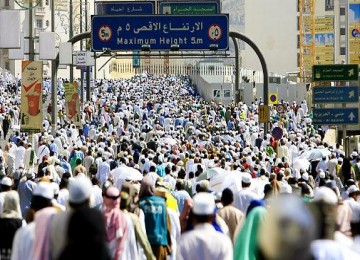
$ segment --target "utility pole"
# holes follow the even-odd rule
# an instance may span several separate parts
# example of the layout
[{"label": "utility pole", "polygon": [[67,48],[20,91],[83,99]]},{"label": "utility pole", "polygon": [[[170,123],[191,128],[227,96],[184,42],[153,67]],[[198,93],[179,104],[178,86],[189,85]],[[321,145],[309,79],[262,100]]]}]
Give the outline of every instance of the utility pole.
[{"label": "utility pole", "polygon": [[[69,5],[70,5],[69,16],[70,14],[69,23],[69,39],[72,39],[73,37],[73,0],[70,0]],[[73,65],[71,61],[70,68],[70,76],[69,80],[72,84],[73,80]]]},{"label": "utility pole", "polygon": [[29,33],[28,37],[29,43],[29,61],[34,61],[35,52],[34,47],[33,29],[33,0],[29,0],[29,10],[28,8],[29,14]]}]

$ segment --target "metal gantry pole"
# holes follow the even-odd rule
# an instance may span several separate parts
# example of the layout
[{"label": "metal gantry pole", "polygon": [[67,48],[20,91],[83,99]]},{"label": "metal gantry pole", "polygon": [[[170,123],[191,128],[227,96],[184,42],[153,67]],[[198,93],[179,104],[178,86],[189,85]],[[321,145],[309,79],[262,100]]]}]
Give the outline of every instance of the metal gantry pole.
[{"label": "metal gantry pole", "polygon": [[[90,66],[87,66],[86,69],[86,101],[90,101],[90,93],[91,89],[90,78],[91,80],[90,73]],[[88,31],[88,0],[85,0],[85,31]],[[88,45],[86,44],[86,51],[90,51],[88,49]],[[87,43],[87,41],[85,42]]]},{"label": "metal gantry pole", "polygon": [[[246,43],[254,50],[258,57],[260,61],[262,68],[263,72],[264,84],[263,97],[264,95],[264,105],[268,105],[269,103],[269,98],[268,85],[269,81],[267,65],[263,55],[255,43],[247,37],[246,36],[236,32],[229,32],[229,37],[232,37],[237,38],[245,42]],[[268,132],[268,123],[264,123],[264,134],[266,135]]]},{"label": "metal gantry pole", "polygon": [[[52,60],[51,62],[52,68],[51,87],[51,105],[52,109],[51,110],[52,132],[53,136],[56,132],[57,128],[57,107],[56,103],[57,99],[57,71],[56,60]],[[55,33],[55,5],[54,0],[52,0],[51,3],[51,31]]]},{"label": "metal gantry pole", "polygon": [[236,38],[235,37],[231,37],[231,38],[233,41],[235,49],[235,103],[238,104],[241,100],[240,88],[239,79],[240,70],[239,67],[239,46]]},{"label": "metal gantry pole", "polygon": [[[84,103],[84,75],[83,71],[84,72],[83,68],[81,68],[81,101],[82,107]],[[80,28],[80,35],[83,31],[83,23],[82,25],[83,17],[83,9],[82,4],[83,4],[82,0],[80,0],[80,6],[79,4],[80,11],[79,9],[80,15],[80,20],[79,24]],[[83,48],[83,40],[81,40],[80,43],[80,49],[82,52]]]}]

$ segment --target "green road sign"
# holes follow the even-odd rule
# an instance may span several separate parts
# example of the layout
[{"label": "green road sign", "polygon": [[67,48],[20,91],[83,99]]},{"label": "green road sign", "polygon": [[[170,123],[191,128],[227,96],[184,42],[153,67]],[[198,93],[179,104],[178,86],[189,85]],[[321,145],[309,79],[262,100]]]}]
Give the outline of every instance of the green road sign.
[{"label": "green road sign", "polygon": [[315,65],[314,64],[312,73],[313,77],[313,81],[356,81],[358,80],[359,68],[357,64],[342,64],[340,65]]},{"label": "green road sign", "polygon": [[216,14],[220,13],[220,1],[209,1],[199,2],[189,1],[181,2],[177,2],[163,1],[165,2],[160,2],[159,7],[159,14],[183,15],[197,15]]}]

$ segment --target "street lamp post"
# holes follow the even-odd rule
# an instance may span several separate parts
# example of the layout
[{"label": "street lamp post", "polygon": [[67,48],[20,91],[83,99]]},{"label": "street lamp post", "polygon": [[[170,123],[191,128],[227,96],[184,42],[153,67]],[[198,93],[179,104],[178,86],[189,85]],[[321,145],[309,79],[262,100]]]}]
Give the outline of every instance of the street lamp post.
[{"label": "street lamp post", "polygon": [[[70,15],[69,22],[69,39],[72,39],[73,37],[73,0],[70,0],[69,5],[70,5],[69,8],[70,6],[69,15]],[[70,68],[70,77],[69,81],[72,82],[73,82],[73,65],[71,61]]]},{"label": "street lamp post", "polygon": [[[57,129],[57,108],[56,104],[57,96],[57,75],[56,60],[52,60],[52,67],[51,86],[52,86],[51,93],[51,104],[52,110],[51,108],[52,128],[52,134],[54,135]],[[51,31],[55,33],[55,7],[54,0],[52,0],[51,3]]]}]

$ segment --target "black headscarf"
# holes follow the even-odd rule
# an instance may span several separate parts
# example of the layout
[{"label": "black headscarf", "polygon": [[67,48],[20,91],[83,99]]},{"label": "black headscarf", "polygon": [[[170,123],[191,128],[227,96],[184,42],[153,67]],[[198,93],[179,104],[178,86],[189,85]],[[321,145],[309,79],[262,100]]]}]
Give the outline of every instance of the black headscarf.
[{"label": "black headscarf", "polygon": [[80,259],[97,260],[110,260],[111,258],[105,242],[105,225],[103,217],[100,211],[89,208],[83,208],[74,212],[71,216],[67,232],[67,244],[59,259],[60,260],[76,260]]}]

